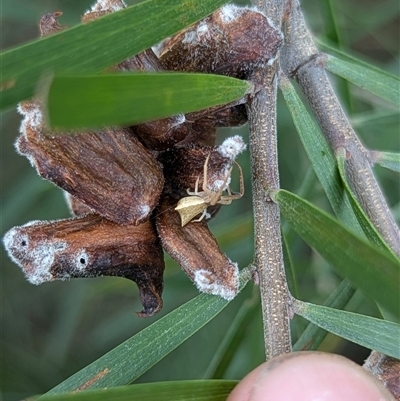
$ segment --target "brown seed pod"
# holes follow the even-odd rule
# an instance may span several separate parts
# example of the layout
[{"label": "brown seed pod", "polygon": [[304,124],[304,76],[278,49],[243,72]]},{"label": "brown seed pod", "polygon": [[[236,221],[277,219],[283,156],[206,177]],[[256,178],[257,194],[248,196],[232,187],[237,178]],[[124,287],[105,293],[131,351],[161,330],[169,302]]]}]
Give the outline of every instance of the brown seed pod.
[{"label": "brown seed pod", "polygon": [[51,181],[69,193],[102,216],[121,224],[139,224],[148,219],[150,214],[157,204],[163,188],[163,180],[162,167],[149,152],[129,130],[121,128],[107,128],[100,132],[89,132],[76,135],[50,135],[43,132],[41,110],[37,101],[28,101],[20,104],[19,110],[25,117],[21,126],[22,135],[18,139],[16,145],[17,151],[28,158],[41,176]]},{"label": "brown seed pod", "polygon": [[21,267],[29,281],[33,284],[37,284],[58,279],[63,280],[73,278],[107,276],[125,277],[136,282],[140,292],[143,309],[138,315],[142,317],[151,316],[162,308],[162,299],[164,262],[162,248],[152,223],[148,221],[139,226],[123,226],[109,221],[97,215],[91,214],[80,218],[71,219],[48,222],[32,222],[20,227],[13,227],[4,237],[4,244],[11,258]]},{"label": "brown seed pod", "polygon": [[[221,188],[230,169],[234,160],[246,147],[241,136],[235,136],[226,139],[221,145],[216,147],[196,146],[191,146],[177,147],[164,152],[159,155],[159,159],[164,166],[164,174],[168,183],[172,188],[176,187],[185,190],[189,189],[193,190],[197,181],[201,184],[204,179],[204,166],[207,156],[210,155],[207,165],[207,186],[210,190],[217,191]],[[229,186],[229,180],[225,183]]]},{"label": "brown seed pod", "polygon": [[178,262],[186,273],[193,281],[199,290],[202,292],[220,296],[228,300],[233,299],[238,292],[239,284],[239,273],[237,265],[229,260],[221,251],[216,241],[204,220],[196,223],[190,223],[183,227],[181,226],[180,215],[173,209],[177,203],[173,198],[166,196],[163,199],[158,209],[156,219],[156,226],[164,248],[173,259]]},{"label": "brown seed pod", "polygon": [[276,57],[283,38],[281,32],[272,26],[266,16],[258,11],[247,8],[241,8],[234,5],[226,5],[206,18],[177,34],[162,44],[158,56],[168,70],[205,72],[221,74],[239,77],[243,77],[251,66],[271,63]]}]

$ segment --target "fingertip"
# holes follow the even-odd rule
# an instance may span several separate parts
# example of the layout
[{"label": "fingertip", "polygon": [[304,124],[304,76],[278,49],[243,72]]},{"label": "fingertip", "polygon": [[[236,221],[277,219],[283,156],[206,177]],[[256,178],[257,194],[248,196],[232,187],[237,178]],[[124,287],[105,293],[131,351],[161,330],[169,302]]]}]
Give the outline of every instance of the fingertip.
[{"label": "fingertip", "polygon": [[251,372],[236,386],[226,401],[270,401],[274,400],[287,401],[308,401],[316,399],[326,401],[346,400],[359,401],[380,401],[393,399],[390,394],[375,378],[362,368],[346,358],[338,355],[316,352],[300,352],[287,354],[274,358],[270,361],[261,365]]}]

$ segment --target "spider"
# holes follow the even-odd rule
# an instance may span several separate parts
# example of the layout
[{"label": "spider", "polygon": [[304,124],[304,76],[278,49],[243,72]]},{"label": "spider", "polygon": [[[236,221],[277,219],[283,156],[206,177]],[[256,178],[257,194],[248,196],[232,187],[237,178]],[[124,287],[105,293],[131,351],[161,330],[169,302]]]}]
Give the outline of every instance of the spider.
[{"label": "spider", "polygon": [[[198,192],[199,180],[200,176],[197,178],[194,191],[187,190],[188,195],[190,196],[180,199],[175,209],[180,214],[182,227],[191,221],[196,222],[200,222],[207,214],[207,210],[208,206],[213,206],[218,204],[229,205],[233,200],[240,199],[244,194],[244,182],[242,169],[238,163],[234,161],[239,171],[240,189],[240,193],[233,194],[228,186],[225,188],[227,182],[231,174],[233,167],[231,167],[220,188],[217,192],[215,192],[207,188],[207,172],[210,153],[205,160],[203,177],[202,191]],[[191,220],[200,213],[202,213],[198,219]],[[222,196],[223,190],[227,191],[228,195]]]}]

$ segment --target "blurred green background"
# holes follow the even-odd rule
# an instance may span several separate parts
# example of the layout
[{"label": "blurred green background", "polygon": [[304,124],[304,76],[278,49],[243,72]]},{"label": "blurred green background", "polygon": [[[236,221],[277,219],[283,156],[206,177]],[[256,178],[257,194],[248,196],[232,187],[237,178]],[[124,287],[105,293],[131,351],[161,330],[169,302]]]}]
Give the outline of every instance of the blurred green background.
[{"label": "blurred green background", "polygon": [[[46,391],[117,345],[197,294],[197,290],[177,265],[168,258],[165,275],[164,308],[157,316],[144,320],[137,317],[133,311],[141,310],[136,285],[128,280],[113,278],[87,279],[49,283],[37,287],[26,282],[20,269],[11,262],[2,248],[1,253],[1,383],[2,399],[11,401]],[[370,0],[308,0],[302,2],[309,25],[317,38],[326,41],[387,71],[399,74],[399,0],[374,1]],[[223,377],[238,379],[264,360],[261,318],[257,288],[250,284],[219,316],[142,377],[140,382],[201,378],[232,320],[245,299],[251,298],[257,307],[251,309],[243,341],[237,345],[233,358]],[[37,176],[27,159],[16,154],[13,144],[18,134],[21,119],[14,109],[1,114],[1,236],[12,226],[39,219],[46,220],[69,217],[61,191]],[[363,142],[371,149],[399,151],[399,117],[395,109],[373,95],[333,77],[334,84],[346,110]],[[37,23],[43,14],[59,10],[64,12],[59,23],[71,26],[79,23],[80,18],[93,1],[1,0],[1,43],[3,51],[38,37]],[[285,106],[281,98],[279,104],[279,156],[281,183],[283,188],[299,193],[314,203],[329,210],[326,199],[312,172]],[[222,209],[211,225],[224,251],[243,268],[251,262],[253,250],[249,153],[245,152],[238,160],[245,172],[246,198]],[[289,231],[288,238],[297,276],[301,300],[322,303],[340,280],[323,260]],[[398,219],[400,215],[398,177],[396,173],[377,167],[375,170],[389,203]],[[321,349],[344,354],[361,363],[368,351],[329,334]],[[348,306],[350,310],[377,316],[377,309],[358,292]],[[248,141],[246,126],[239,129],[221,129],[217,142],[232,134],[241,134]],[[303,322],[298,318],[293,328],[294,341]]]}]

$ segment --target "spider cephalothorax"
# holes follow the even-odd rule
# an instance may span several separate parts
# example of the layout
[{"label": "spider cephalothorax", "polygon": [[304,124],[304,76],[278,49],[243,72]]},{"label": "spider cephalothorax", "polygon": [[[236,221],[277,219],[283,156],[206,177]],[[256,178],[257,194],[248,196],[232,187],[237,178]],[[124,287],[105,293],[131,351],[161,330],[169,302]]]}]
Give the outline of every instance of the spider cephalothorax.
[{"label": "spider cephalothorax", "polygon": [[[213,191],[207,188],[207,178],[208,162],[210,157],[210,153],[205,160],[203,177],[202,192],[198,190],[200,176],[197,178],[194,191],[186,190],[189,196],[180,199],[175,209],[179,212],[181,219],[182,226],[184,226],[191,221],[198,222],[202,220],[207,214],[207,208],[218,204],[229,205],[233,200],[241,198],[244,194],[244,186],[242,169],[238,163],[234,161],[239,170],[240,192],[234,195],[227,184],[233,168],[233,165],[229,170],[223,182],[218,191]],[[229,195],[222,196],[222,194],[226,190]],[[201,213],[201,216],[195,220],[192,219]]]}]

